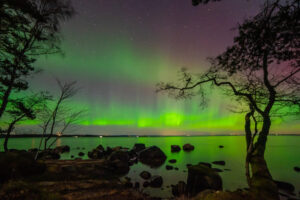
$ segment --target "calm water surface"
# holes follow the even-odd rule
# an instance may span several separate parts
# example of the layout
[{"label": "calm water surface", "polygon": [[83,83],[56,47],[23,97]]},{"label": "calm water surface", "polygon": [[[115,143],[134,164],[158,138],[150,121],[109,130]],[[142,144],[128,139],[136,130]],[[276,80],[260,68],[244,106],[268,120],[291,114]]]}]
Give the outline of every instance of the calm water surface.
[{"label": "calm water surface", "polygon": [[[83,159],[87,159],[87,152],[101,144],[105,147],[108,146],[112,147],[119,146],[132,148],[135,143],[143,143],[147,146],[155,145],[161,148],[167,156],[167,160],[176,159],[177,163],[171,165],[180,169],[178,171],[174,170],[166,171],[164,166],[170,163],[167,162],[159,168],[153,169],[140,163],[132,166],[128,175],[133,181],[139,181],[142,185],[143,181],[139,176],[140,172],[147,170],[153,175],[162,175],[164,179],[163,190],[159,189],[146,189],[145,191],[154,195],[165,197],[169,197],[171,188],[167,187],[181,180],[186,181],[187,177],[186,164],[196,164],[200,162],[212,162],[218,160],[223,160],[227,162],[224,167],[215,165],[213,166],[221,169],[229,169],[232,171],[225,171],[219,174],[222,176],[224,189],[231,190],[247,187],[244,168],[245,148],[245,140],[244,136],[206,136],[184,137],[179,137],[87,137],[79,137],[61,138],[56,142],[56,146],[65,145],[69,145],[71,149],[70,153],[62,154],[62,159],[71,159],[71,155],[77,156],[80,151],[85,153]],[[266,157],[267,162],[274,179],[292,183],[296,189],[296,194],[298,194],[300,189],[300,173],[297,173],[292,169],[296,166],[300,166],[300,136],[270,136],[268,142]],[[41,138],[13,138],[9,140],[9,148],[22,149],[37,148]],[[178,153],[171,153],[170,147],[172,144],[183,145],[187,143],[195,145],[195,150],[188,153],[182,151]],[[2,143],[4,143],[2,138],[0,151],[3,151]],[[218,148],[219,145],[224,145],[223,149]]]}]

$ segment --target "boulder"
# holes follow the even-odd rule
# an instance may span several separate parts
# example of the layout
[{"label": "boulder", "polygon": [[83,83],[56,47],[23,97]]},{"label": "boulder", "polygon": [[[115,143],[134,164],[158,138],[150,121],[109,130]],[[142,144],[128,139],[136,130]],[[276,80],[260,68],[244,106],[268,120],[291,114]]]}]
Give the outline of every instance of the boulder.
[{"label": "boulder", "polygon": [[79,156],[83,156],[86,155],[82,152],[79,152],[78,154]]},{"label": "boulder", "polygon": [[190,196],[194,196],[198,194],[198,193],[207,189],[218,190],[222,190],[222,180],[218,173],[213,169],[203,164],[197,164],[199,165],[195,165],[188,167],[188,168],[187,191]]},{"label": "boulder", "polygon": [[293,186],[291,183],[284,182],[282,181],[274,181],[279,189],[280,189],[291,194],[293,194],[293,193],[295,190],[294,184]]},{"label": "boulder", "polygon": [[193,151],[195,147],[193,145],[189,144],[185,144],[184,146],[183,144],[183,150],[189,152],[189,151]]},{"label": "boulder", "polygon": [[130,170],[128,162],[125,162],[121,160],[117,159],[113,160],[108,161],[108,170],[109,170],[113,173],[119,175],[127,174],[129,171]]},{"label": "boulder", "polygon": [[223,170],[218,168],[211,168],[217,172],[223,172]]},{"label": "boulder", "polygon": [[144,171],[140,173],[140,177],[146,180],[151,178],[151,174],[149,172],[145,171]]},{"label": "boulder", "polygon": [[113,147],[112,150],[113,151],[119,151],[123,148],[120,146],[115,146],[117,147]]},{"label": "boulder", "polygon": [[186,194],[186,183],[182,181],[179,181],[176,185],[172,185],[172,194],[176,197],[178,197]]},{"label": "boulder", "polygon": [[102,145],[99,145],[98,147],[94,149],[90,152],[88,152],[88,157],[92,159],[100,159],[104,157],[105,153],[104,149]]},{"label": "boulder", "polygon": [[141,143],[136,143],[133,148],[132,150],[137,153],[145,149],[146,148],[145,144]]},{"label": "boulder", "polygon": [[151,176],[150,182],[150,186],[154,188],[160,188],[162,186],[163,182],[163,180],[161,176],[153,176],[152,178]]},{"label": "boulder", "polygon": [[39,152],[38,157],[38,159],[47,160],[56,160],[60,159],[60,154],[56,151],[58,150],[53,149],[55,150],[51,149],[47,149],[49,150],[46,150]]},{"label": "boulder", "polygon": [[169,160],[169,163],[176,163],[177,162],[176,159],[173,159]]},{"label": "boulder", "polygon": [[150,186],[150,183],[147,181],[146,180],[143,184],[143,187],[146,188]]},{"label": "boulder", "polygon": [[300,172],[300,167],[294,167],[294,169],[296,172]]},{"label": "boulder", "polygon": [[137,157],[133,157],[129,154],[130,159],[129,160],[129,165],[132,166],[134,164],[138,163],[138,158]]},{"label": "boulder", "polygon": [[162,165],[165,161],[167,157],[166,156],[162,150],[156,146],[152,146],[143,150],[139,153],[139,160],[144,164],[148,165],[152,167],[158,167]]},{"label": "boulder", "polygon": [[205,165],[210,168],[213,166],[209,163],[205,162],[199,162],[199,164]]},{"label": "boulder", "polygon": [[179,152],[181,149],[179,145],[171,145],[171,151],[172,153],[177,152]]},{"label": "boulder", "polygon": [[127,162],[128,163],[130,158],[129,155],[130,154],[126,151],[118,150],[119,151],[115,151],[110,154],[109,159],[110,161],[119,160],[125,162]]},{"label": "boulder", "polygon": [[[105,156],[106,154],[107,156],[111,154],[113,151],[113,149],[109,147],[107,147],[105,152]],[[104,150],[103,149],[103,151],[104,151]]]},{"label": "boulder", "polygon": [[220,165],[224,166],[226,164],[225,161],[213,161],[215,162],[211,162],[216,165]]},{"label": "boulder", "polygon": [[219,145],[219,148],[224,148],[224,146],[223,145]]},{"label": "boulder", "polygon": [[139,189],[140,187],[140,183],[139,182],[135,182],[134,187],[135,189]]},{"label": "boulder", "polygon": [[167,165],[166,166],[166,170],[172,170],[173,168],[173,166]]},{"label": "boulder", "polygon": [[95,148],[98,150],[105,151],[104,147],[101,145],[100,145]]},{"label": "boulder", "polygon": [[59,146],[54,149],[56,151],[61,154],[61,153],[70,152],[70,147],[67,145],[63,145],[65,146]]}]

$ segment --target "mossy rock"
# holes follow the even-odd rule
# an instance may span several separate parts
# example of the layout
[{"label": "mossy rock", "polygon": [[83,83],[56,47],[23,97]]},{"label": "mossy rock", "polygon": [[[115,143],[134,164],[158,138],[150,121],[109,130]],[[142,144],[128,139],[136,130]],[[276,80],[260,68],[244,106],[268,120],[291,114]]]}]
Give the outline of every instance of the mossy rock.
[{"label": "mossy rock", "polygon": [[222,180],[218,173],[213,169],[204,164],[200,164],[196,165],[190,166],[188,168],[187,191],[190,196],[194,196],[198,194],[198,193],[207,189],[218,190],[222,190]]}]

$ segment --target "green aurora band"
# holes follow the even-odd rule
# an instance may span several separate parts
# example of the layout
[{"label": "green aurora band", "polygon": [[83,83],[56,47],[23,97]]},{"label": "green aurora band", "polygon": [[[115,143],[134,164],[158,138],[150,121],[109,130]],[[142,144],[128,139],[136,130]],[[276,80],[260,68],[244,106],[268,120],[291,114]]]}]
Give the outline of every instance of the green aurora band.
[{"label": "green aurora band", "polygon": [[[193,72],[200,72],[210,67],[205,57],[218,55],[231,42],[233,37],[231,31],[228,37],[225,33],[219,41],[228,41],[222,43],[209,38],[204,40],[210,42],[213,47],[207,45],[195,53],[199,45],[194,39],[186,41],[193,30],[180,30],[184,33],[173,34],[179,28],[174,25],[173,29],[167,29],[168,22],[164,22],[154,31],[146,24],[131,25],[131,21],[121,24],[121,20],[126,20],[122,14],[113,14],[113,12],[119,13],[118,8],[110,14],[97,11],[97,26],[94,26],[88,16],[79,9],[79,15],[63,26],[63,37],[62,48],[65,55],[51,55],[39,59],[35,66],[44,70],[44,72],[35,76],[31,81],[32,91],[48,90],[56,95],[57,88],[53,77],[58,77],[62,80],[76,80],[81,89],[70,105],[75,108],[86,109],[87,113],[78,124],[81,128],[79,133],[90,134],[90,127],[99,127],[94,133],[102,133],[104,128],[109,134],[115,129],[124,130],[124,134],[138,134],[144,129],[149,135],[153,129],[162,134],[187,134],[190,130],[194,134],[208,133],[213,134],[219,134],[242,133],[244,126],[244,114],[232,113],[228,109],[237,103],[219,93],[218,90],[208,88],[208,100],[206,108],[200,108],[199,97],[185,100],[175,100],[165,95],[155,93],[155,85],[161,81],[173,81],[177,79],[177,73],[181,67],[186,67]],[[273,120],[272,133],[299,133],[300,127],[299,120],[291,120],[292,118]],[[176,24],[191,23],[200,23],[197,19],[201,13],[194,10],[192,13],[187,13],[188,18],[177,19]],[[38,124],[38,121],[24,121],[21,126]],[[230,26],[224,20],[224,30],[229,31]],[[135,36],[130,32],[132,27],[136,27]],[[153,16],[152,23],[159,23],[160,18],[155,21]],[[112,16],[109,21],[105,20],[106,15]],[[77,1],[77,7],[81,5],[81,1]],[[109,3],[105,1],[104,10]],[[186,27],[197,27],[191,24]],[[222,3],[214,5],[222,7]],[[144,13],[140,13],[141,17],[145,17]],[[181,13],[181,8],[175,11]],[[209,32],[211,27],[205,27]],[[199,34],[195,30],[196,38]],[[131,129],[137,132],[130,133]],[[211,28],[223,28],[214,26]],[[159,14],[164,16],[163,11]],[[126,132],[126,127],[130,130]],[[92,10],[88,12],[96,12]]]}]

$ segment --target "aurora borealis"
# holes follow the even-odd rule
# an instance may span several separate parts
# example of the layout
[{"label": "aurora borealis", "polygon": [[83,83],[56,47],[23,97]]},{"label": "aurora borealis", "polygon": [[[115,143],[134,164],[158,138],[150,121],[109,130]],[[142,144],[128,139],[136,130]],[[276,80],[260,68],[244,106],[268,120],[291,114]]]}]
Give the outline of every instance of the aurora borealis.
[{"label": "aurora borealis", "polygon": [[[53,77],[58,77],[63,80],[76,80],[81,89],[77,96],[71,103],[75,107],[88,109],[88,111],[79,124],[80,128],[72,131],[85,134],[160,134],[165,135],[188,134],[223,134],[242,133],[244,121],[243,114],[231,113],[228,109],[232,104],[231,100],[219,94],[216,90],[210,92],[208,106],[202,110],[196,97],[191,100],[177,101],[164,95],[155,93],[155,85],[161,81],[171,81],[175,79],[180,68],[185,67],[194,72],[200,72],[210,66],[205,58],[218,55],[230,45],[236,32],[231,29],[244,19],[255,14],[258,10],[261,2],[260,0],[248,1],[224,1],[197,7],[193,7],[190,1],[174,0],[153,0],[149,1],[133,0],[91,0],[87,1],[73,0],[73,5],[78,15],[63,25],[63,36],[62,47],[65,55],[52,55],[39,59],[35,66],[43,69],[43,73],[35,76],[30,83],[35,90],[45,90],[56,91]],[[299,133],[300,127],[299,120],[285,120],[274,119],[272,133]]]}]

